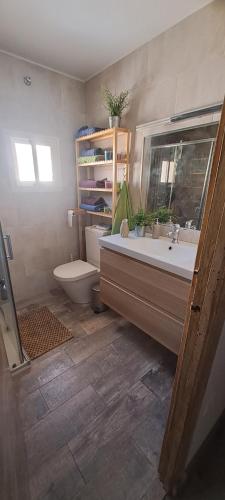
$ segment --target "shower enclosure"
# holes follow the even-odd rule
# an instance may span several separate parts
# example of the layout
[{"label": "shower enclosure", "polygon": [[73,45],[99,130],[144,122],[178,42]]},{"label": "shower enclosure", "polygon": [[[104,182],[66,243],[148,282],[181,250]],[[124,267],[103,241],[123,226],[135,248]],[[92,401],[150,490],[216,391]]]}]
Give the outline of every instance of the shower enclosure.
[{"label": "shower enclosure", "polygon": [[160,207],[164,206],[172,210],[178,223],[183,227],[187,222],[191,226],[200,230],[205,198],[207,191],[212,157],[215,140],[217,125],[179,131],[174,133],[155,136],[151,137],[150,156],[150,167],[149,186],[147,202],[148,210],[153,211]]},{"label": "shower enclosure", "polygon": [[11,241],[9,235],[3,234],[2,228],[0,222],[0,335],[2,335],[8,360],[9,366],[11,370],[16,369],[21,366],[26,362],[23,353],[20,337],[14,300],[12,287],[9,270],[8,261],[13,259],[13,255]]}]

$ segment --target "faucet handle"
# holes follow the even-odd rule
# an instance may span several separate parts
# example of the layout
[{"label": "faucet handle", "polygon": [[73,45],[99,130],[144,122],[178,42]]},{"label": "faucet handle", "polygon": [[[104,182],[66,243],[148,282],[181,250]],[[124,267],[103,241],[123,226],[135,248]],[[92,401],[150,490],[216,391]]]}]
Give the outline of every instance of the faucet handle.
[{"label": "faucet handle", "polygon": [[192,224],[193,220],[192,219],[187,221],[186,220],[185,227],[187,229],[191,229],[192,228]]}]

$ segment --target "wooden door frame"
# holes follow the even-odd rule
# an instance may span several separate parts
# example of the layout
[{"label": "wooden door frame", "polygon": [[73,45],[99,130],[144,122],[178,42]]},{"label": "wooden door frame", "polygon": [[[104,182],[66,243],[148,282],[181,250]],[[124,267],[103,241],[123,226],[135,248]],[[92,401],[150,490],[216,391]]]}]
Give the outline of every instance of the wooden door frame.
[{"label": "wooden door frame", "polygon": [[172,491],[179,482],[186,468],[189,449],[214,358],[225,318],[224,306],[225,296],[225,100],[224,102],[217,137],[213,159],[208,192],[202,225],[191,289],[187,308],[183,334],[179,353],[170,409],[165,435],[161,452],[159,468],[160,478],[167,491]]}]

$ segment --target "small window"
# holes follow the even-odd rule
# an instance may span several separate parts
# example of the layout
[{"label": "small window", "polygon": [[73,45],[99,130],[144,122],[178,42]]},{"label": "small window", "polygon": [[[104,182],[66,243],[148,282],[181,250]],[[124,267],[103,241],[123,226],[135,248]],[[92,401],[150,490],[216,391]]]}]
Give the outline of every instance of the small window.
[{"label": "small window", "polygon": [[50,146],[42,145],[36,145],[37,164],[38,166],[38,177],[40,182],[52,182],[53,180],[52,158],[51,152],[51,148]]},{"label": "small window", "polygon": [[161,177],[160,182],[163,183],[173,183],[174,181],[174,177],[175,165],[174,161],[170,161],[164,160],[163,162],[162,160]]},{"label": "small window", "polygon": [[162,183],[166,183],[168,178],[168,171],[169,165],[169,161],[164,161],[166,160],[162,161],[161,176],[161,180],[160,182]]},{"label": "small window", "polygon": [[[53,156],[52,146],[45,144],[36,143],[35,139],[30,140],[28,139],[12,139],[15,155],[17,170],[17,180],[19,184],[22,183],[25,185],[35,184],[37,186],[43,183],[53,183],[53,167],[52,154]],[[54,153],[56,159],[56,150]]]},{"label": "small window", "polygon": [[24,182],[34,182],[35,180],[35,174],[33,156],[32,148],[31,144],[15,142],[15,146],[17,162],[18,172],[19,181]]}]

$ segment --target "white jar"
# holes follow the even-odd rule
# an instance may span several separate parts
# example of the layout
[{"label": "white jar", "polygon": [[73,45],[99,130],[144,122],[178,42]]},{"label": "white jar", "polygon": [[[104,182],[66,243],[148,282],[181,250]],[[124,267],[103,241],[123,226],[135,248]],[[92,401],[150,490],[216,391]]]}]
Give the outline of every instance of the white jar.
[{"label": "white jar", "polygon": [[120,229],[120,233],[121,237],[126,238],[128,238],[129,234],[129,232],[128,219],[123,219],[121,223]]}]

